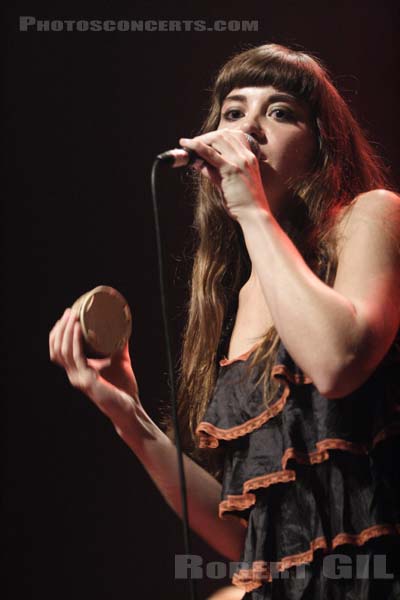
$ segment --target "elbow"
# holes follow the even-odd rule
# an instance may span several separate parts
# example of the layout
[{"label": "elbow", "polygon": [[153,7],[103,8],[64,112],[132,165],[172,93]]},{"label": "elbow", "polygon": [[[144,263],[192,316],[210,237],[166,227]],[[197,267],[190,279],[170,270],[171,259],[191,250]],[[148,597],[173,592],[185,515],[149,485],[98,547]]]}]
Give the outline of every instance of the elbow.
[{"label": "elbow", "polygon": [[329,399],[342,398],[352,393],[361,387],[369,378],[379,365],[392,343],[398,328],[397,320],[393,327],[393,331],[390,337],[377,325],[372,323],[362,324],[354,330],[349,332],[345,340],[341,337],[337,338],[334,343],[323,349],[316,358],[313,371],[310,376],[315,386],[321,395]]},{"label": "elbow", "polygon": [[320,368],[313,379],[313,383],[320,394],[327,399],[335,399],[344,397],[350,394],[357,389],[358,389],[368,376],[361,370],[359,361],[355,359],[355,356],[350,356],[333,363],[332,361],[324,368]]},{"label": "elbow", "polygon": [[315,385],[318,391],[324,398],[331,399],[336,399],[344,397],[348,395],[354,389],[349,389],[347,385],[343,385],[343,382],[331,382],[333,383],[328,382],[327,384],[321,385]]}]

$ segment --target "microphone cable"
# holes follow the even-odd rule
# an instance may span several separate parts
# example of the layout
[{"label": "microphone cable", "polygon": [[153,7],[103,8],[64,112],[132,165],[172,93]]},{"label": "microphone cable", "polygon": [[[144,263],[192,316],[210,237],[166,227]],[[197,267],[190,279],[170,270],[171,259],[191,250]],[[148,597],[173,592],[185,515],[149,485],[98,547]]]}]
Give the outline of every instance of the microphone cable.
[{"label": "microphone cable", "polygon": [[[159,280],[161,303],[163,325],[168,368],[168,374],[170,389],[170,397],[173,427],[176,447],[181,500],[183,529],[184,547],[185,553],[189,556],[191,552],[187,497],[187,491],[186,480],[184,471],[182,446],[178,418],[174,373],[172,357],[170,328],[168,319],[167,300],[165,289],[163,258],[163,250],[161,240],[159,221],[159,215],[156,188],[156,181],[157,169],[162,159],[157,156],[152,166],[151,175],[151,188],[157,251]],[[189,576],[190,600],[197,600],[197,592],[194,579]]]}]

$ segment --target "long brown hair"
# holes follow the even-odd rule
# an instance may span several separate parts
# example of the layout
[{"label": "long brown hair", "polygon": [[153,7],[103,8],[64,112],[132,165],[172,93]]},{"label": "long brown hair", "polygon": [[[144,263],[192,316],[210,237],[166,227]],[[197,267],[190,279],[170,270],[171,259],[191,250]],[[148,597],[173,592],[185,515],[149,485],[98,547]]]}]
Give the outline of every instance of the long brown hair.
[{"label": "long brown hair", "polygon": [[[357,195],[374,188],[389,187],[382,161],[376,155],[346,103],[333,84],[328,72],[319,59],[303,52],[275,44],[267,44],[244,51],[232,57],[219,72],[213,87],[210,110],[201,130],[206,133],[218,127],[223,100],[232,89],[250,86],[271,86],[291,94],[307,103],[311,110],[318,143],[318,150],[311,170],[300,180],[290,182],[295,208],[287,232],[312,270],[318,274],[325,264],[323,279],[329,285],[333,284],[337,260],[335,224],[338,217]],[[239,225],[229,217],[224,207],[219,190],[200,174],[197,178],[197,198],[194,223],[197,236],[187,311],[187,321],[183,337],[182,353],[180,358],[178,394],[179,416],[184,444],[188,452],[196,457],[195,430],[211,397],[216,379],[224,329],[235,314],[238,292],[250,273],[250,262]],[[270,375],[280,340],[276,329],[273,325],[266,334],[252,357],[250,368],[262,363],[264,398],[268,402],[274,390]]]}]

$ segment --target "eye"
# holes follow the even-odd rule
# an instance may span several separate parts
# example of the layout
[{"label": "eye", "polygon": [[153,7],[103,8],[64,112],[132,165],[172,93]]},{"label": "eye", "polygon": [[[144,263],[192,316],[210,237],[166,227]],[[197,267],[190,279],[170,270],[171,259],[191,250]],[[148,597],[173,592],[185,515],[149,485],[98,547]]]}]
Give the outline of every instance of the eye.
[{"label": "eye", "polygon": [[275,114],[277,120],[280,121],[290,121],[294,119],[294,115],[290,109],[286,108],[275,108],[270,111],[270,114]]},{"label": "eye", "polygon": [[225,111],[224,111],[222,115],[224,120],[230,121],[234,121],[242,117],[243,116],[243,112],[239,109],[229,109]]}]

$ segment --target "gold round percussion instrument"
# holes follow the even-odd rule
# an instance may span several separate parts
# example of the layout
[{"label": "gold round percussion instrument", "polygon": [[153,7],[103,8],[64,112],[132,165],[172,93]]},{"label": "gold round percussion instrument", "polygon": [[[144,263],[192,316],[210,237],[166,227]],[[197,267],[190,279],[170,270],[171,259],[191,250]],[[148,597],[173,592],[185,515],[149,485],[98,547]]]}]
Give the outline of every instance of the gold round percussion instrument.
[{"label": "gold round percussion instrument", "polygon": [[122,349],[130,338],[132,327],[132,318],[129,306],[125,298],[115,289],[109,286],[101,285],[78,297],[71,308],[79,315],[83,336],[85,353],[88,358],[101,358],[108,357]]}]

